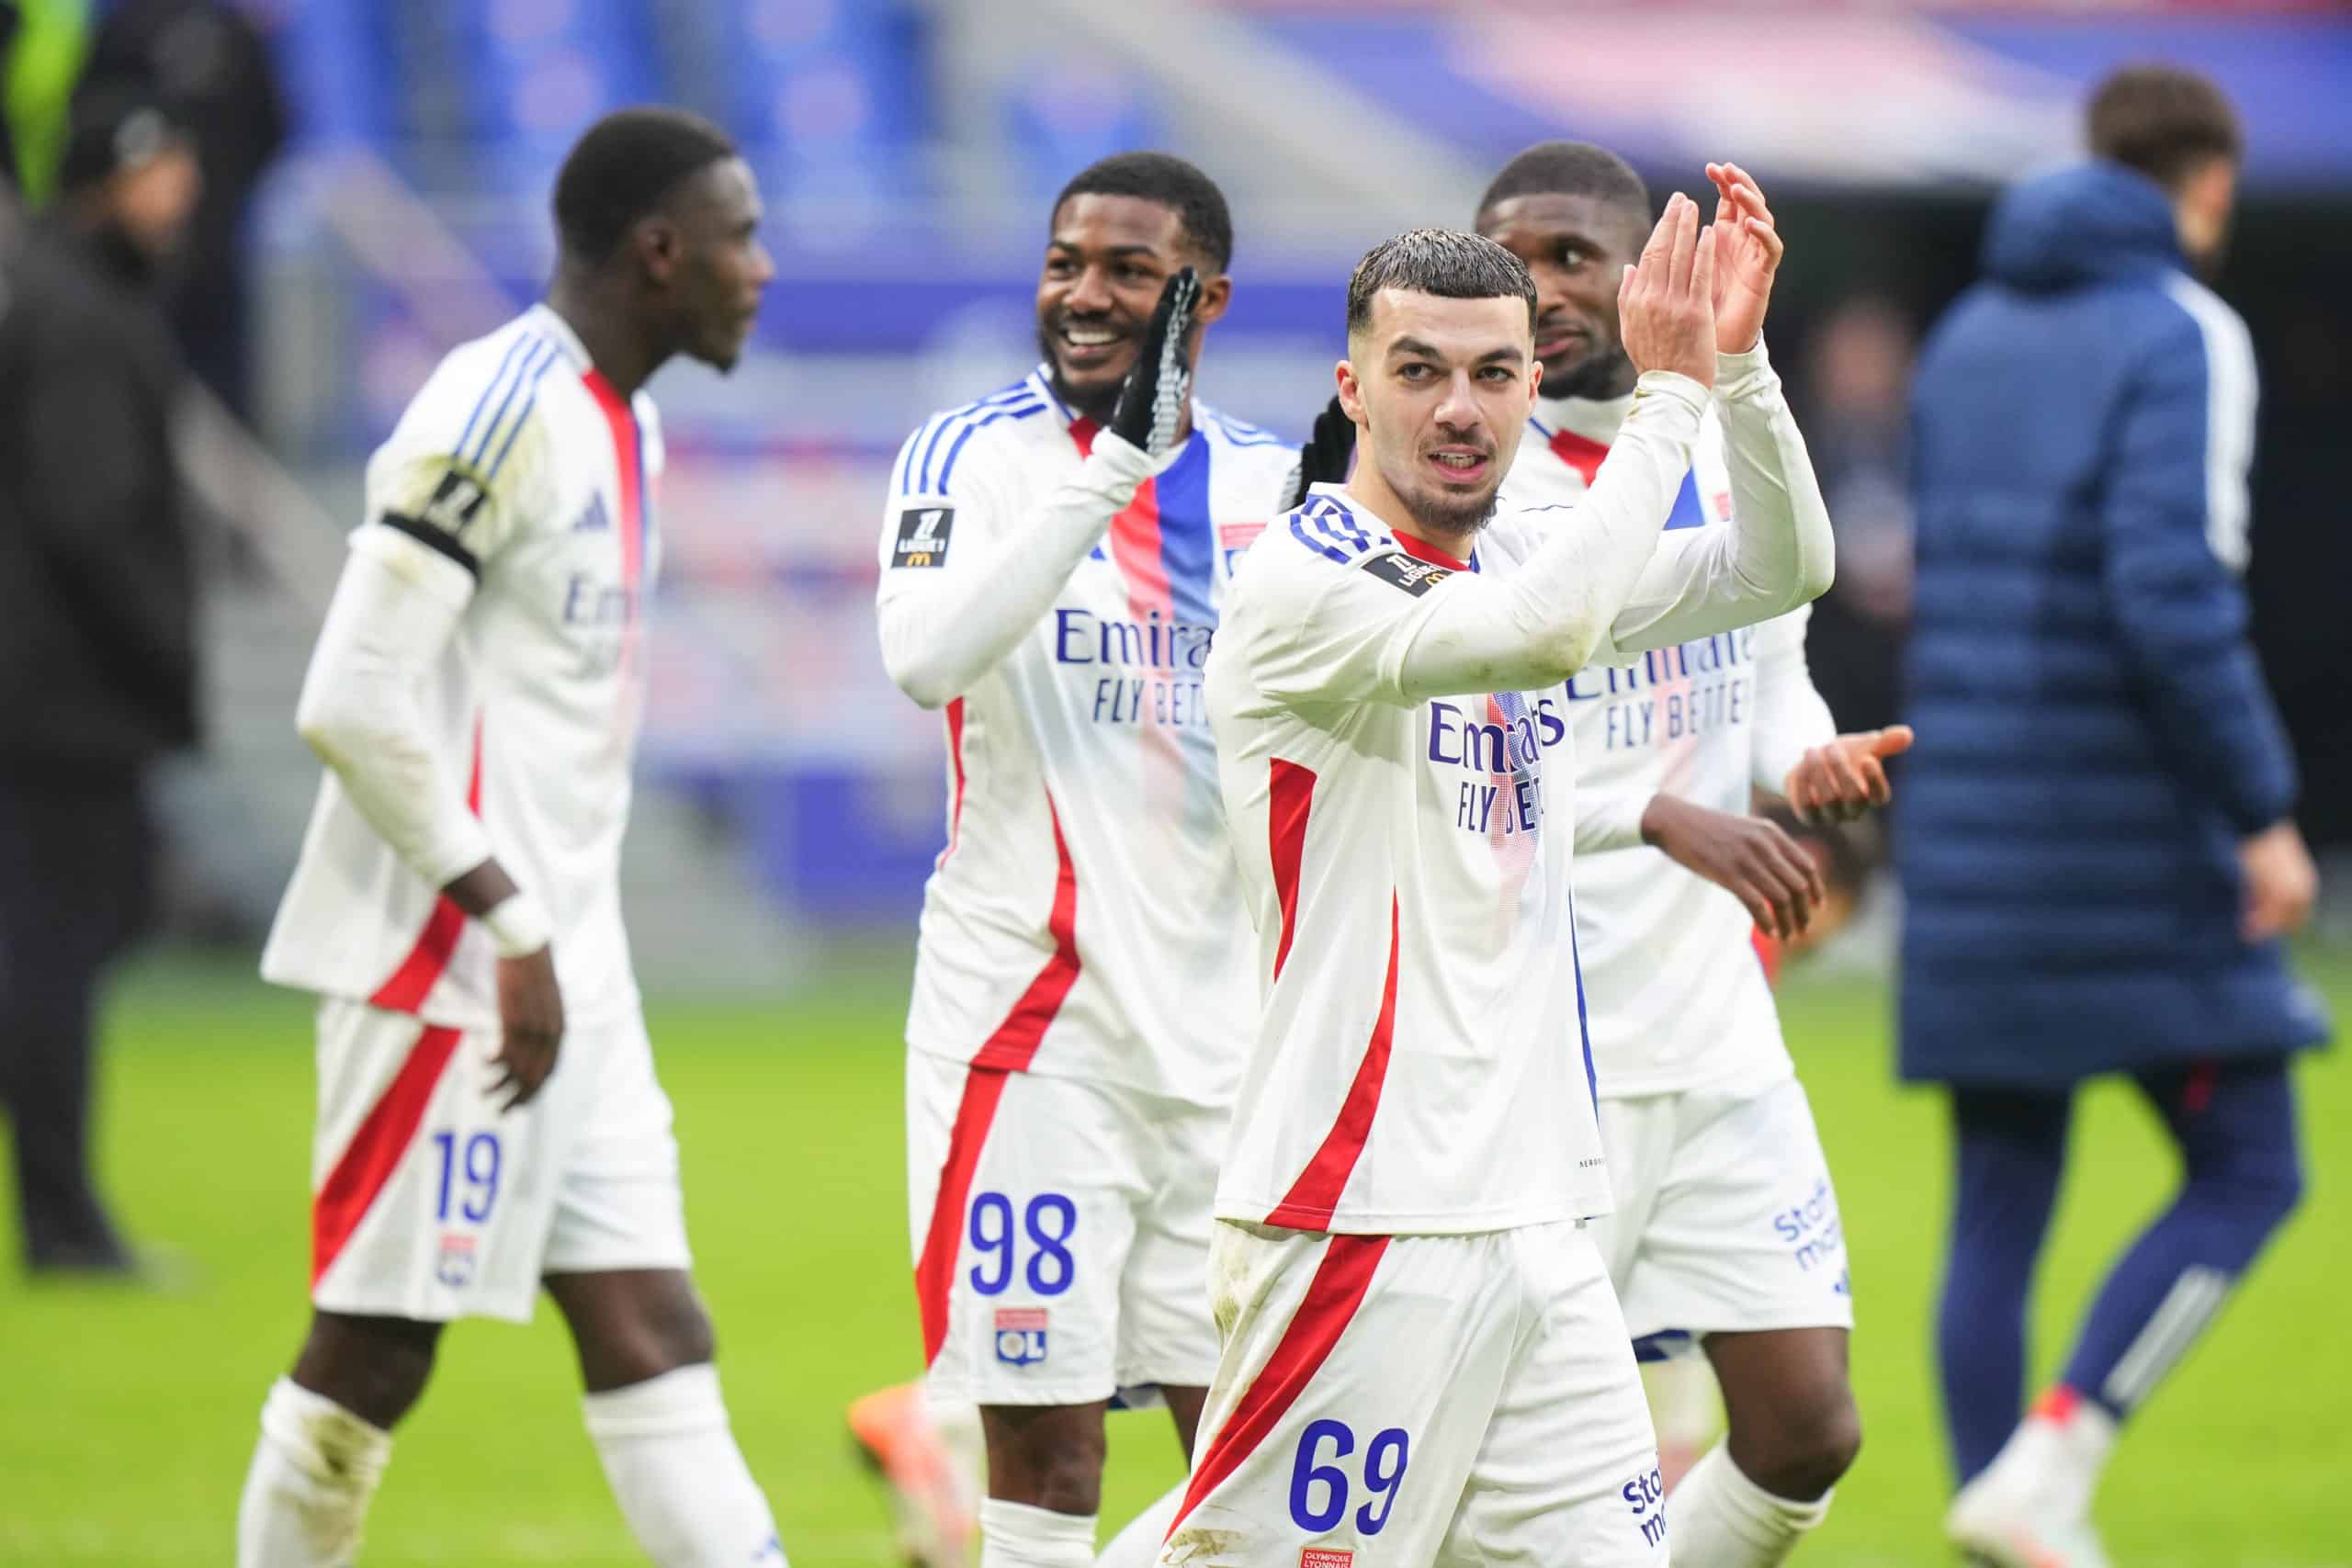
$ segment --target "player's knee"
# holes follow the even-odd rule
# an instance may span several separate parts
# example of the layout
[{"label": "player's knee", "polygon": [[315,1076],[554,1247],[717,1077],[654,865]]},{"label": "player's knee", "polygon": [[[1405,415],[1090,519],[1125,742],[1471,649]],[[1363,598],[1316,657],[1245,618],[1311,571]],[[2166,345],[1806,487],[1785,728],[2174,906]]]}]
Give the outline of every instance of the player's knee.
[{"label": "player's knee", "polygon": [[1802,1410],[1783,1412],[1761,1442],[1735,1446],[1741,1468],[1758,1486],[1774,1496],[1808,1502],[1826,1494],[1849,1472],[1859,1454],[1862,1438],[1860,1414],[1849,1392],[1841,1389],[1834,1397],[1825,1398]]},{"label": "player's knee", "polygon": [[440,1325],[393,1318],[359,1317],[317,1313],[294,1370],[294,1382],[329,1399],[370,1425],[389,1430],[411,1410],[422,1394],[433,1367]]},{"label": "player's knee", "polygon": [[1099,1407],[1041,1407],[1014,1410],[992,1406],[988,1419],[990,1495],[1066,1514],[1087,1515],[1098,1512],[1107,1444]]},{"label": "player's knee", "polygon": [[2184,1200],[2218,1213],[2246,1231],[2257,1244],[2281,1224],[2301,1202],[2307,1186],[2299,1156],[2292,1144],[2246,1143],[2233,1150],[2226,1160],[2190,1173]]}]

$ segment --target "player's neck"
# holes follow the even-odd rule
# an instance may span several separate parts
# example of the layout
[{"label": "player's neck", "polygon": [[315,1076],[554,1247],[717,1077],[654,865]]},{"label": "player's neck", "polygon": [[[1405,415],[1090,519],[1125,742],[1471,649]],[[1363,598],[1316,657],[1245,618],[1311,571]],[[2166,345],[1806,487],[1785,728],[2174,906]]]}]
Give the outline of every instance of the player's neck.
[{"label": "player's neck", "polygon": [[647,343],[627,310],[597,287],[594,280],[560,273],[547,292],[546,303],[569,326],[604,378],[624,400],[633,395],[668,355]]}]

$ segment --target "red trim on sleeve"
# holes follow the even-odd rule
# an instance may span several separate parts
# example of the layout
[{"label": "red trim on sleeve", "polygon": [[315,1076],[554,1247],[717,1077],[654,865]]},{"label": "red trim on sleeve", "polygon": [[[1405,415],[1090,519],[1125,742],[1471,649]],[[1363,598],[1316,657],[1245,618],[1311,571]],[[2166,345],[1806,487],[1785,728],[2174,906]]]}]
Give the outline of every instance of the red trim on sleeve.
[{"label": "red trim on sleeve", "polygon": [[1298,1399],[1344,1333],[1364,1298],[1390,1238],[1384,1235],[1341,1235],[1329,1238],[1304,1299],[1263,1366],[1238,1403],[1232,1414],[1207,1442],[1169,1530],[1170,1540],[1188,1514],[1265,1442]]},{"label": "red trim on sleeve", "polygon": [[943,864],[955,852],[960,840],[960,824],[967,787],[967,776],[964,745],[966,716],[966,699],[959,696],[950,701],[944,708],[952,780],[948,840],[936,863]]},{"label": "red trim on sleeve", "polygon": [[1398,918],[1396,898],[1393,893],[1391,943],[1383,998],[1367,1047],[1334,1123],[1317,1151],[1279,1206],[1265,1220],[1266,1224],[1314,1231],[1324,1230],[1364,1148],[1377,1111],[1393,1039],[1398,966]]},{"label": "red trim on sleeve", "polygon": [[361,1124],[313,1201],[312,1289],[335,1262],[413,1143],[436,1086],[461,1037],[455,1028],[425,1026],[392,1080]]}]

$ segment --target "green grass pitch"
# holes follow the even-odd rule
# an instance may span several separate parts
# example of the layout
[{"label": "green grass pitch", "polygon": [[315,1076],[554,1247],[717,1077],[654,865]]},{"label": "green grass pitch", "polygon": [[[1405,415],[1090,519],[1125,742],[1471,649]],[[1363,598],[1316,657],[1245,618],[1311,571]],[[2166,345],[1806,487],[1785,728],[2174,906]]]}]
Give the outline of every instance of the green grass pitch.
[{"label": "green grass pitch", "polygon": [[[191,1279],[174,1294],[27,1285],[0,1272],[0,1563],[217,1565],[231,1560],[234,1507],[266,1385],[287,1366],[304,1321],[310,1036],[306,1005],[225,969],[153,964],[127,979],[108,1014],[103,1112],[107,1179],[129,1227],[184,1253]],[[690,1219],[737,1431],[799,1568],[888,1562],[882,1503],[853,1460],[841,1411],[858,1392],[908,1376],[917,1353],[900,1154],[900,983],[885,972],[782,1005],[657,1004],[650,1021],[683,1135]],[[2099,1517],[2117,1562],[2138,1568],[2338,1568],[2352,1563],[2352,1074],[2325,1055],[2301,1068],[2312,1196],[2211,1335],[2124,1438]],[[1939,1101],[1893,1087],[1883,989],[1796,974],[1785,993],[1785,1019],[1838,1175],[1860,1314],[1853,1357],[1867,1443],[1826,1528],[1797,1560],[1823,1568],[1948,1563],[1937,1529],[1946,1482],[1932,1389],[1928,1323],[1948,1175]],[[424,1403],[403,1430],[368,1529],[369,1565],[638,1563],[579,1423],[575,1379],[560,1321],[546,1308],[526,1330],[474,1323],[453,1331]],[[2173,1163],[2157,1130],[2127,1092],[2093,1093],[2038,1295],[2035,1368],[2052,1370],[2099,1268],[2170,1190]],[[1172,1483],[1180,1463],[1164,1416],[1114,1416],[1106,1527]],[[2352,1018],[2352,962],[2314,963],[2339,1019]]]}]

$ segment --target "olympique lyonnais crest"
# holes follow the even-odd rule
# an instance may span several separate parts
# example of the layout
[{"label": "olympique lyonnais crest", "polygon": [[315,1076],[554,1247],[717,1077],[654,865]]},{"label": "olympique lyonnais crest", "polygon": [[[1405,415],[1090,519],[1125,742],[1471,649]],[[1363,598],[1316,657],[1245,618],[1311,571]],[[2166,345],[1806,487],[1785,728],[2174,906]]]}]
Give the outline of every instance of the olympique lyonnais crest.
[{"label": "olympique lyonnais crest", "polygon": [[479,1238],[472,1234],[444,1233],[440,1240],[436,1277],[442,1284],[459,1290],[472,1283],[476,1272]]},{"label": "olympique lyonnais crest", "polygon": [[1019,1366],[1042,1362],[1047,1355],[1048,1310],[1044,1308],[999,1308],[994,1314],[996,1358],[1003,1363]]},{"label": "olympique lyonnais crest", "polygon": [[1299,1568],[1352,1568],[1354,1553],[1351,1549],[1302,1548]]}]

